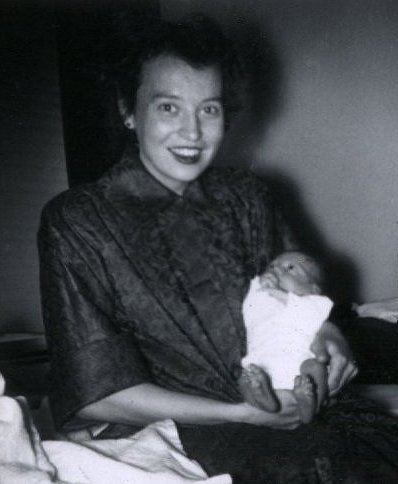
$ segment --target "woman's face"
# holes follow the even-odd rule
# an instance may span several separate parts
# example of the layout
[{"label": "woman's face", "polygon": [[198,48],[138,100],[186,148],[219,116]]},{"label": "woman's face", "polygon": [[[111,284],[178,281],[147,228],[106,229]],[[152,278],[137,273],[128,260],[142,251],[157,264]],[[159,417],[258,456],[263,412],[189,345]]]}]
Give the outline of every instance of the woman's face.
[{"label": "woman's face", "polygon": [[196,69],[177,57],[170,55],[162,55],[144,64],[141,83],[137,92],[135,111],[130,117],[131,128],[135,129],[138,140],[141,160],[151,174],[164,185],[177,193],[182,194],[188,183],[196,179],[210,164],[222,140],[224,132],[224,115],[221,101],[222,93],[222,85],[220,73],[216,67],[207,67]]}]

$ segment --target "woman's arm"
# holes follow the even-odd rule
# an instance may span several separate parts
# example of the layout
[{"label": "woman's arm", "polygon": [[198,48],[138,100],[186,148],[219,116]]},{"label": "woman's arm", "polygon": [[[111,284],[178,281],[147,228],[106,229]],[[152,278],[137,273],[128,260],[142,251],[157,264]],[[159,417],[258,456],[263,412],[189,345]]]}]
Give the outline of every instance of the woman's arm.
[{"label": "woman's arm", "polygon": [[78,416],[83,419],[94,420],[134,425],[146,425],[155,421],[170,418],[181,424],[199,424],[208,425],[232,422],[266,426],[283,429],[295,428],[300,423],[295,400],[284,394],[278,396],[281,401],[281,410],[277,413],[269,413],[258,409],[246,403],[233,404],[167,390],[154,384],[146,383],[131,387],[108,396],[94,403],[88,405],[78,412]]}]

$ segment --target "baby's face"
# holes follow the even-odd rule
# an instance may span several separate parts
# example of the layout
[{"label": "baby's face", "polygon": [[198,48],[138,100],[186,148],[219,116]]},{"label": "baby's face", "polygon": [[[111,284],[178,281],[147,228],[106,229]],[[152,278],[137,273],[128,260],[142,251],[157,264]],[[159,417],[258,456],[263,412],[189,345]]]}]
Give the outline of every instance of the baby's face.
[{"label": "baby's face", "polygon": [[314,260],[303,254],[299,253],[287,253],[279,256],[270,263],[265,273],[260,278],[261,287],[265,289],[273,288],[295,293],[299,295],[314,294],[320,293],[320,289],[315,276],[320,270]]}]

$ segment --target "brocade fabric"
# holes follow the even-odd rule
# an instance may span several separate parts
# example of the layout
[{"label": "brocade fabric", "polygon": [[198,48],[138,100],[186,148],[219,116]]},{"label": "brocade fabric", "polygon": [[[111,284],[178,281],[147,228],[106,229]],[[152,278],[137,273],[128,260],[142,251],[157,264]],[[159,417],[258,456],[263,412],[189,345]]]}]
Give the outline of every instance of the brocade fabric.
[{"label": "brocade fabric", "polygon": [[150,175],[139,161],[128,155],[99,181],[72,189],[55,198],[43,210],[39,239],[43,315],[52,363],[50,398],[57,429],[73,427],[73,417],[79,409],[108,395],[139,383],[152,382],[169,389],[231,402],[241,401],[237,385],[241,359],[246,351],[245,332],[241,312],[241,305],[251,277],[264,270],[268,261],[292,243],[290,234],[263,181],[248,172],[232,169],[210,169],[186,189],[182,197],[171,192]]},{"label": "brocade fabric", "polygon": [[[294,246],[293,240],[263,181],[248,172],[231,169],[210,169],[178,196],[157,182],[137,160],[128,156],[99,181],[70,190],[55,198],[44,208],[39,234],[43,314],[52,362],[50,400],[57,429],[64,430],[76,428],[81,424],[74,416],[79,409],[117,391],[145,382],[152,382],[169,389],[230,402],[242,401],[237,386],[241,358],[247,353],[241,306],[252,277],[264,271],[267,263],[283,250]],[[241,424],[179,426],[180,437],[189,457],[198,460],[210,475],[227,472],[232,474],[234,484],[325,484],[398,483],[398,420],[386,415],[363,399],[345,393],[331,408],[324,409],[314,422],[291,431]]]}]

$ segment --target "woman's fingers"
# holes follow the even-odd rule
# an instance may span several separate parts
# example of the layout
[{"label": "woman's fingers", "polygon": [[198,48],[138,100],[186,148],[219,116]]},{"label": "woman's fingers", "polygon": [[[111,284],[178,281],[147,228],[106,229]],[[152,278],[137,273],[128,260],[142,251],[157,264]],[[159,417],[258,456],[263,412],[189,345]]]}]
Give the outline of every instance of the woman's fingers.
[{"label": "woman's fingers", "polygon": [[[244,369],[239,382],[242,394],[246,394],[245,401],[247,402],[242,404],[245,415],[242,421],[246,423],[257,425],[262,425],[281,430],[291,430],[297,428],[301,423],[297,402],[292,391],[280,390],[273,392],[274,397],[280,404],[280,412],[270,412],[259,408],[258,404],[252,403],[258,396],[256,392],[257,385],[252,383],[252,379],[251,371]],[[254,373],[257,371],[255,368]]]},{"label": "woman's fingers", "polygon": [[241,421],[247,423],[254,425],[265,426],[272,428],[283,430],[288,430],[296,428],[301,424],[297,409],[291,408],[283,409],[277,413],[272,413],[261,410],[247,403],[243,403],[242,407],[244,411],[244,415]]},{"label": "woman's fingers", "polygon": [[330,355],[327,348],[326,343],[323,339],[318,336],[316,336],[310,347],[310,349],[314,354],[317,360],[321,363],[328,364],[330,360]]},{"label": "woman's fingers", "polygon": [[355,377],[358,372],[358,369],[354,360],[341,353],[338,345],[332,341],[328,341],[326,344],[330,358],[328,382],[330,396],[337,394],[351,379]]},{"label": "woman's fingers", "polygon": [[349,361],[347,365],[343,372],[341,374],[340,383],[337,383],[334,387],[330,386],[330,390],[329,395],[332,397],[339,393],[342,388],[347,384],[354,378],[357,376],[359,370],[358,369],[355,362],[354,362]]},{"label": "woman's fingers", "polygon": [[248,417],[245,423],[251,423],[257,425],[264,425],[272,428],[284,430],[289,430],[297,428],[301,424],[299,411],[298,410],[298,405],[292,391],[283,390],[279,390],[274,393],[276,393],[276,397],[280,403],[280,412],[268,412],[249,405],[244,404],[248,412]]},{"label": "woman's fingers", "polygon": [[279,417],[279,425],[287,430],[296,428],[303,423],[300,418],[300,414],[297,401],[292,391],[288,390],[276,390],[276,396],[280,404],[280,411],[275,415]]},{"label": "woman's fingers", "polygon": [[352,353],[347,342],[338,329],[330,323],[326,322],[312,344],[311,348],[317,360],[328,365],[329,372],[328,379],[329,394],[332,396],[339,392],[358,372],[357,366],[353,358]]},{"label": "woman's fingers", "polygon": [[268,426],[275,429],[286,430],[293,430],[300,426],[302,422],[301,422],[299,417],[297,416],[298,417],[294,417],[287,419],[282,419],[277,422],[275,422],[268,424]]}]

